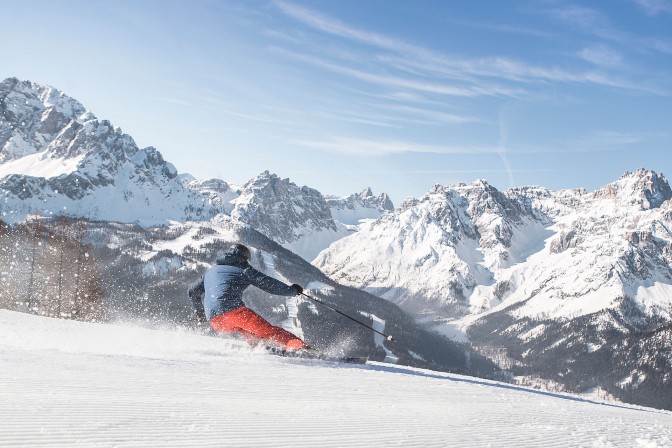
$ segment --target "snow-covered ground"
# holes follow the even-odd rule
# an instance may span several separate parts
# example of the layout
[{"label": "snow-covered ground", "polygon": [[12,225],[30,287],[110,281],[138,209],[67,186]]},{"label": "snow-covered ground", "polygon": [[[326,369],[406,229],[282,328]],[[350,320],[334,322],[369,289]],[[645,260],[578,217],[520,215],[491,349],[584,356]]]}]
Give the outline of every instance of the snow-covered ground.
[{"label": "snow-covered ground", "polygon": [[84,154],[78,156],[73,158],[65,158],[51,157],[47,151],[31,154],[16,160],[12,160],[0,165],[0,178],[4,177],[10,174],[19,174],[38,177],[51,178],[70,173],[76,170],[78,165],[84,158]]},{"label": "snow-covered ground", "polygon": [[672,446],[672,413],[535,390],[463,376],[377,363],[359,366],[277,357],[248,349],[237,341],[202,336],[173,329],[152,330],[129,326],[84,323],[51,319],[0,310],[0,447],[54,446],[71,447],[166,447],[170,446],[297,447],[474,447],[487,446],[510,447],[653,447]]}]

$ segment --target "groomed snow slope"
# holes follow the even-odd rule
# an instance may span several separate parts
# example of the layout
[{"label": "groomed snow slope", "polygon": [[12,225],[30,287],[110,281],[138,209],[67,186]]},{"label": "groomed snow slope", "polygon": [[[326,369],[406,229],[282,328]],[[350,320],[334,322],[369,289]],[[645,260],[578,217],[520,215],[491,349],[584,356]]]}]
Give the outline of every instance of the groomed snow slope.
[{"label": "groomed snow slope", "polygon": [[130,326],[93,324],[44,318],[0,310],[0,447],[52,446],[131,447],[150,446],[323,447],[478,447],[482,446],[551,447],[647,447],[672,446],[672,413],[533,390],[451,374],[380,364],[357,366],[284,358],[248,350],[236,341],[201,336],[180,331],[148,330]]}]

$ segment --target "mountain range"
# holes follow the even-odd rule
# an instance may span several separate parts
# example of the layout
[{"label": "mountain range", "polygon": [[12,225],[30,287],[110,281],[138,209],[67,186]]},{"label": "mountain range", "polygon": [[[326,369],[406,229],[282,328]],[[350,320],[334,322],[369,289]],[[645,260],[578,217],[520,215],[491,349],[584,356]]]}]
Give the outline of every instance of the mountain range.
[{"label": "mountain range", "polygon": [[[539,187],[519,188],[501,192],[481,179],[468,185],[436,186],[421,199],[408,201],[395,211],[362,228],[357,234],[337,242],[321,253],[314,263],[327,274],[345,284],[366,289],[405,307],[443,320],[475,315],[519,302],[518,316],[564,318],[591,313],[612,305],[616,297],[630,297],[648,312],[670,319],[672,300],[669,235],[662,224],[672,218],[672,191],[665,177],[654,172],[641,169],[624,175],[615,182],[592,192],[581,190],[552,191]],[[364,251],[352,251],[356,247],[367,247]],[[670,297],[670,301],[661,301],[654,298]]]},{"label": "mountain range", "polygon": [[[54,88],[10,78],[0,83],[0,189],[3,195],[2,217],[6,221],[13,222],[35,213],[46,215],[64,214],[95,220],[135,222],[145,226],[167,224],[171,221],[204,221],[223,213],[247,223],[291,250],[310,260],[331,243],[355,231],[360,219],[375,218],[394,208],[387,194],[375,197],[370,189],[344,198],[326,197],[316,190],[305,186],[299,187],[290,181],[265,171],[242,186],[233,186],[220,179],[197,180],[188,175],[181,174],[152,147],[138,148],[133,139],[106,120],[100,120],[77,101]],[[335,220],[331,212],[344,221]]]},{"label": "mountain range", "polygon": [[[323,294],[336,288],[341,302],[349,295],[371,304],[365,309],[349,302],[349,309],[372,320],[377,308],[388,308],[388,318],[400,322],[397,306],[418,324],[472,346],[521,377],[543,377],[577,391],[599,387],[620,398],[672,409],[672,397],[657,392],[672,385],[668,327],[672,319],[672,223],[672,190],[664,175],[640,168],[593,192],[581,189],[555,191],[536,186],[501,191],[484,180],[449,186],[436,185],[420,198],[409,198],[396,209],[386,194],[374,195],[369,188],[344,198],[329,196],[266,171],[239,187],[218,179],[198,180],[178,172],[155,148],[138,148],[133,139],[105,120],[99,120],[79,103],[56,89],[10,78],[0,83],[0,183],[2,220],[13,223],[35,214],[54,216],[65,214],[93,221],[122,224],[97,224],[123,243],[105,237],[100,256],[120,264],[111,249],[115,244],[136,263],[142,275],[165,286],[167,275],[174,290],[211,260],[201,252],[219,241],[241,239],[258,249],[257,262],[272,273],[291,278],[306,270],[314,273],[304,281],[326,285]],[[417,361],[429,358],[426,350],[421,355],[416,341],[394,356]],[[139,311],[132,294],[115,291],[122,309]],[[293,252],[298,255],[289,269],[281,262]],[[139,294],[142,285],[125,276],[124,290],[131,283]],[[308,305],[303,303],[302,320],[311,321]],[[119,275],[108,278],[109,282],[121,282]],[[235,236],[222,230],[236,227]],[[355,292],[340,285],[369,292]],[[298,331],[302,318],[293,323]]]},{"label": "mountain range", "polygon": [[481,179],[468,185],[436,186],[422,198],[408,201],[349,237],[336,242],[314,259],[314,264],[337,282],[363,289],[394,302],[422,322],[455,339],[467,341],[492,356],[494,347],[501,364],[523,375],[540,375],[578,391],[598,386],[619,397],[636,396],[650,405],[672,407],[672,396],[659,393],[672,385],[672,352],[669,341],[672,318],[672,234],[668,232],[672,218],[672,191],[664,175],[640,168],[595,191],[577,190],[551,191],[541,187],[517,188],[502,192]]}]

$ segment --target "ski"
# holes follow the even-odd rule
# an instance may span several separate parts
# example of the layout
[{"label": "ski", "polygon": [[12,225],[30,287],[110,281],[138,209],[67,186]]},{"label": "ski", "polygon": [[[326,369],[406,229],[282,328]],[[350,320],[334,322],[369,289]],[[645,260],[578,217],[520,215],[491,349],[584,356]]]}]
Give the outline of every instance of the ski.
[{"label": "ski", "polygon": [[264,347],[269,353],[278,356],[292,358],[317,360],[331,362],[354,364],[366,364],[368,361],[368,356],[354,356],[340,357],[327,355],[317,352],[290,351],[273,347]]}]

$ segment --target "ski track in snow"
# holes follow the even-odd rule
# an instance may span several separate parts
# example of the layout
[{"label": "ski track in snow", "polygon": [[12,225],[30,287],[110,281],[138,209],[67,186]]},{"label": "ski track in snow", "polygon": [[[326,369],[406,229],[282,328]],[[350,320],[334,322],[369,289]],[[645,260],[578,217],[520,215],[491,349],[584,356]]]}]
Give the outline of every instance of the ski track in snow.
[{"label": "ski track in snow", "polygon": [[0,310],[0,447],[206,447],[210,446],[253,447],[448,447],[512,446],[521,447],[651,447],[672,446],[672,413],[634,406],[600,402],[574,396],[544,392],[457,375],[379,363],[362,366],[277,357],[246,349],[239,341],[200,336],[183,331],[152,330],[120,325],[89,324],[45,318]]}]

